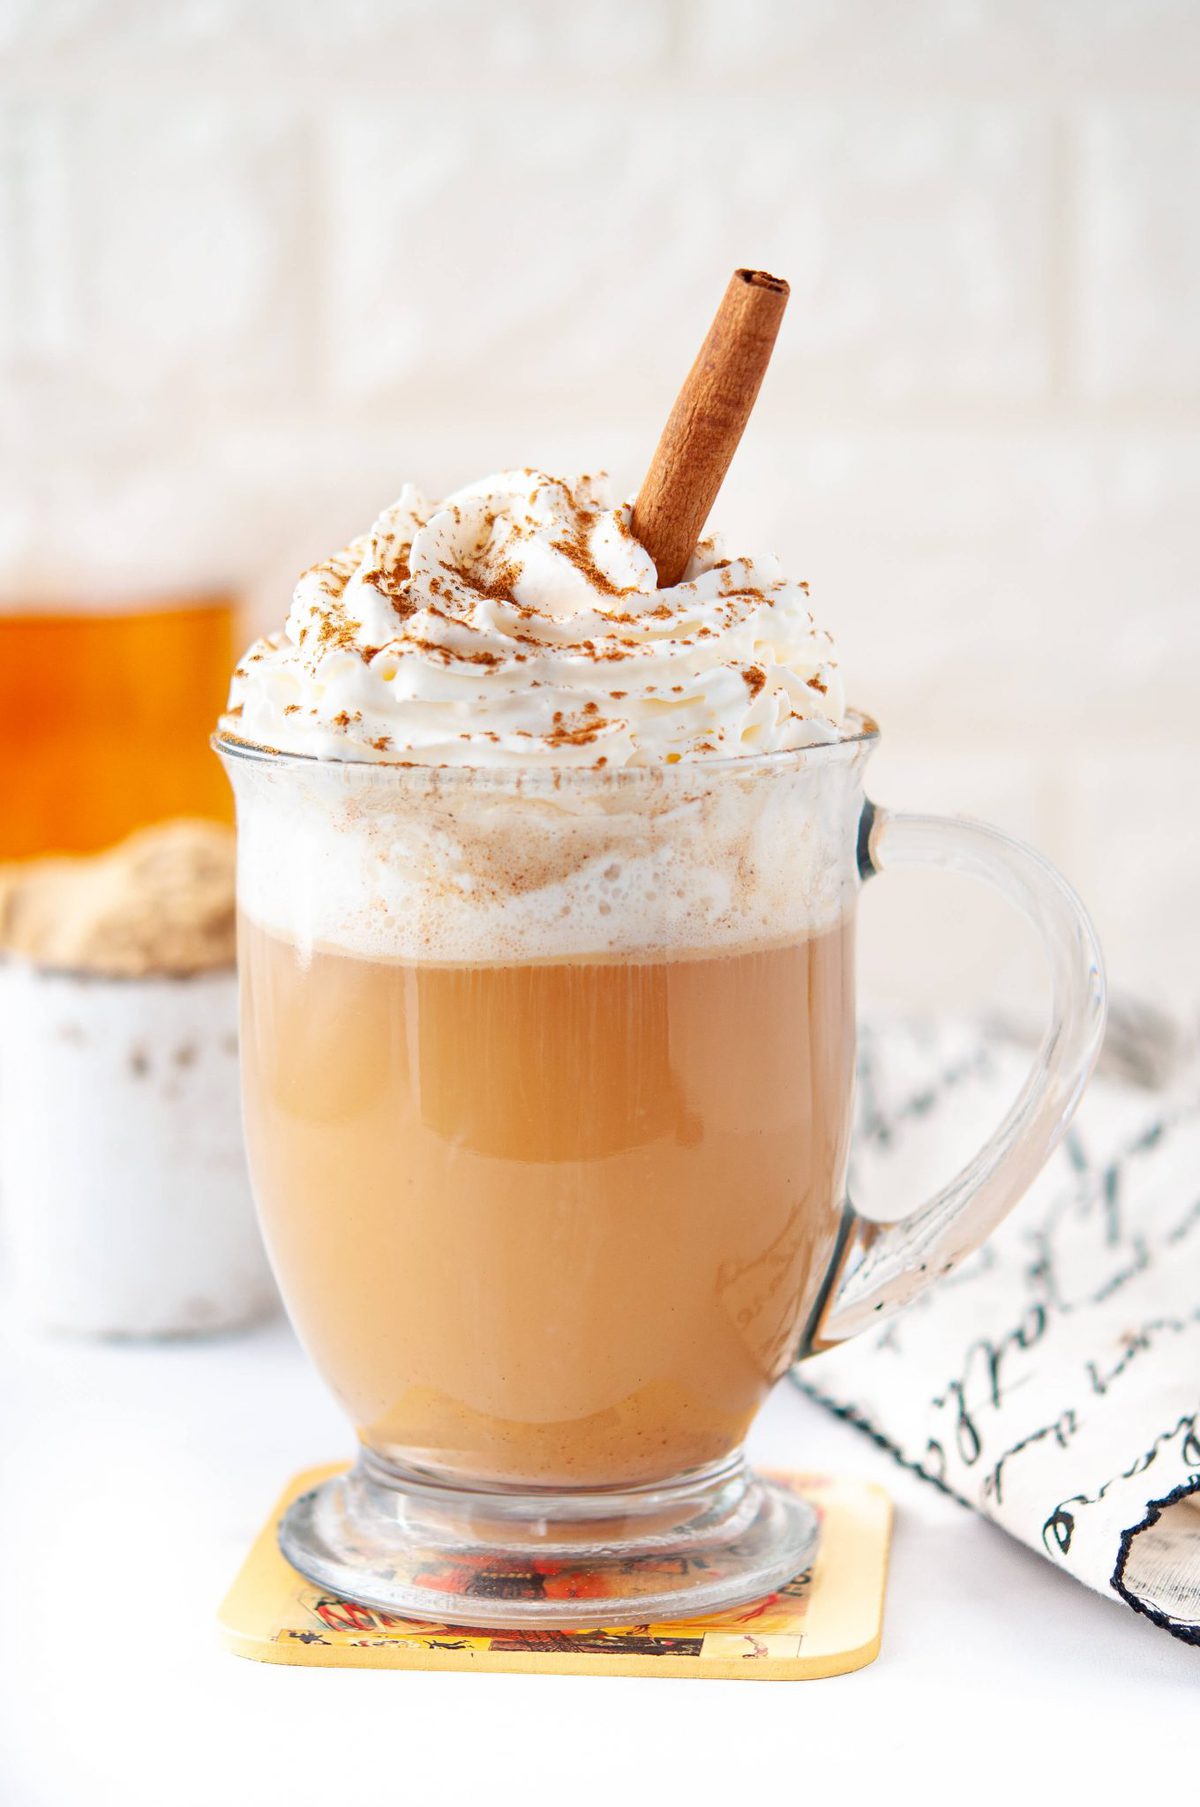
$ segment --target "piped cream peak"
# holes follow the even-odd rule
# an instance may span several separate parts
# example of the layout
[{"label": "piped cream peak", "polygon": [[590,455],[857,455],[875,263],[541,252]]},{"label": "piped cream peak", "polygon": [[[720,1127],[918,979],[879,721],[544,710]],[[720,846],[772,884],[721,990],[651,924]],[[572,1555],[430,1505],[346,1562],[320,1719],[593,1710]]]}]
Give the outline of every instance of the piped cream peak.
[{"label": "piped cream peak", "polygon": [[715,537],[701,542],[678,585],[660,590],[653,561],[630,532],[630,504],[612,505],[602,476],[567,480],[527,468],[487,477],[433,504],[409,486],[366,534],[300,577],[286,627],[252,646],[235,673],[224,731],[259,745],[331,759],[412,762],[435,765],[643,765],[778,751],[837,739],[846,713],[833,642],[811,617],[806,584],[784,577],[777,559],[730,556]]}]

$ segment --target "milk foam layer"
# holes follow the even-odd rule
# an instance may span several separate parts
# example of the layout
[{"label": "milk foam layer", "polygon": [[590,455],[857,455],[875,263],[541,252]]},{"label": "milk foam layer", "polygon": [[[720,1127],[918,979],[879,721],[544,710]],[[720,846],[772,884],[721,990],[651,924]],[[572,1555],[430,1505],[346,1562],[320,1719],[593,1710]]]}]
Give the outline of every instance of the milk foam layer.
[{"label": "milk foam layer", "polygon": [[286,627],[252,646],[235,675],[223,730],[262,746],[329,759],[479,766],[628,766],[774,752],[837,739],[846,711],[832,642],[809,612],[807,586],[784,577],[776,560],[729,556],[715,539],[702,542],[678,586],[660,591],[651,558],[630,534],[630,504],[611,505],[602,478],[569,482],[529,469],[488,477],[435,504],[409,486],[367,533],[299,579]]},{"label": "milk foam layer", "polygon": [[463,964],[598,958],[650,959],[724,953],[791,940],[831,927],[849,911],[857,885],[856,848],[867,739],[759,761],[607,771],[494,772],[279,759],[233,749],[227,761],[239,800],[239,906],[260,926],[293,942],[301,953],[318,946],[372,959]]}]

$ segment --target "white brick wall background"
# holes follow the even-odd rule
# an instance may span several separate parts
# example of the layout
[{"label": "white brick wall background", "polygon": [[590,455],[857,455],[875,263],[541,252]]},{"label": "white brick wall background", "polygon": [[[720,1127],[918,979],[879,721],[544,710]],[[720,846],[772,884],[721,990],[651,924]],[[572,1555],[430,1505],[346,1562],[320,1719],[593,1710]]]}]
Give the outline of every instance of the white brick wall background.
[{"label": "white brick wall background", "polygon": [[[853,694],[885,724],[873,789],[882,801],[976,812],[1037,841],[1081,887],[1097,915],[1115,980],[1190,1014],[1200,1000],[1196,947],[1200,901],[1200,638],[1194,525],[1200,511],[1200,0],[243,0],[0,0],[0,586],[3,594],[228,575],[247,587],[260,620],[282,615],[293,571],[355,530],[411,476],[433,492],[507,462],[607,468],[631,490],[732,266],[759,263],[789,276],[794,291],[776,363],[716,518],[742,546],[774,545],[812,585],[817,609],[841,640]],[[894,997],[1013,995],[1027,984],[1020,941],[985,899],[899,877],[867,893],[867,986]]]}]

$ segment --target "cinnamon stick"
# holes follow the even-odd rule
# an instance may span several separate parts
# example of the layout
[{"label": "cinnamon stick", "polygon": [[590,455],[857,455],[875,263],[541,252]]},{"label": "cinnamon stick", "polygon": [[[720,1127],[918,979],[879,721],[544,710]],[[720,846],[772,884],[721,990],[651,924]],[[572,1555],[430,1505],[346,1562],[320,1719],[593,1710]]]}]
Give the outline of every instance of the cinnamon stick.
[{"label": "cinnamon stick", "polygon": [[674,405],[632,510],[631,531],[654,559],[660,588],[669,588],[681,580],[741,438],[765,374],[789,294],[788,282],[761,271],[740,269],[734,273],[705,340]]}]

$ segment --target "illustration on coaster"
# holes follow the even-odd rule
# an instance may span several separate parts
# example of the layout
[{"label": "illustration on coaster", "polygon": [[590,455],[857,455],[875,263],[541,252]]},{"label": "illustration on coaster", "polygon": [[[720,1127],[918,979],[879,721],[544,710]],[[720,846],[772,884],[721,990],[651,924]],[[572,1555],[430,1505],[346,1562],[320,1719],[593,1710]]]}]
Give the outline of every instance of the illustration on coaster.
[{"label": "illustration on coaster", "polygon": [[[510,1575],[491,1556],[474,1565],[458,1558],[452,1580],[479,1597],[481,1626],[471,1627],[403,1618],[320,1590],[291,1569],[277,1546],[276,1524],[293,1499],[337,1471],[336,1465],[304,1472],[291,1482],[259,1534],[219,1613],[223,1642],[234,1654],[282,1665],[476,1669],[710,1677],[718,1679],[806,1679],[848,1672],[872,1662],[879,1651],[892,1513],[888,1494],[871,1482],[818,1475],[775,1475],[814,1507],[821,1527],[815,1563],[783,1588],[758,1601],[699,1620],[580,1628],[487,1628],[487,1601],[534,1589],[542,1599],[595,1598],[586,1568],[556,1562],[520,1563]],[[439,1554],[436,1565],[421,1569],[421,1580],[433,1590],[446,1584],[445,1557]]]}]

